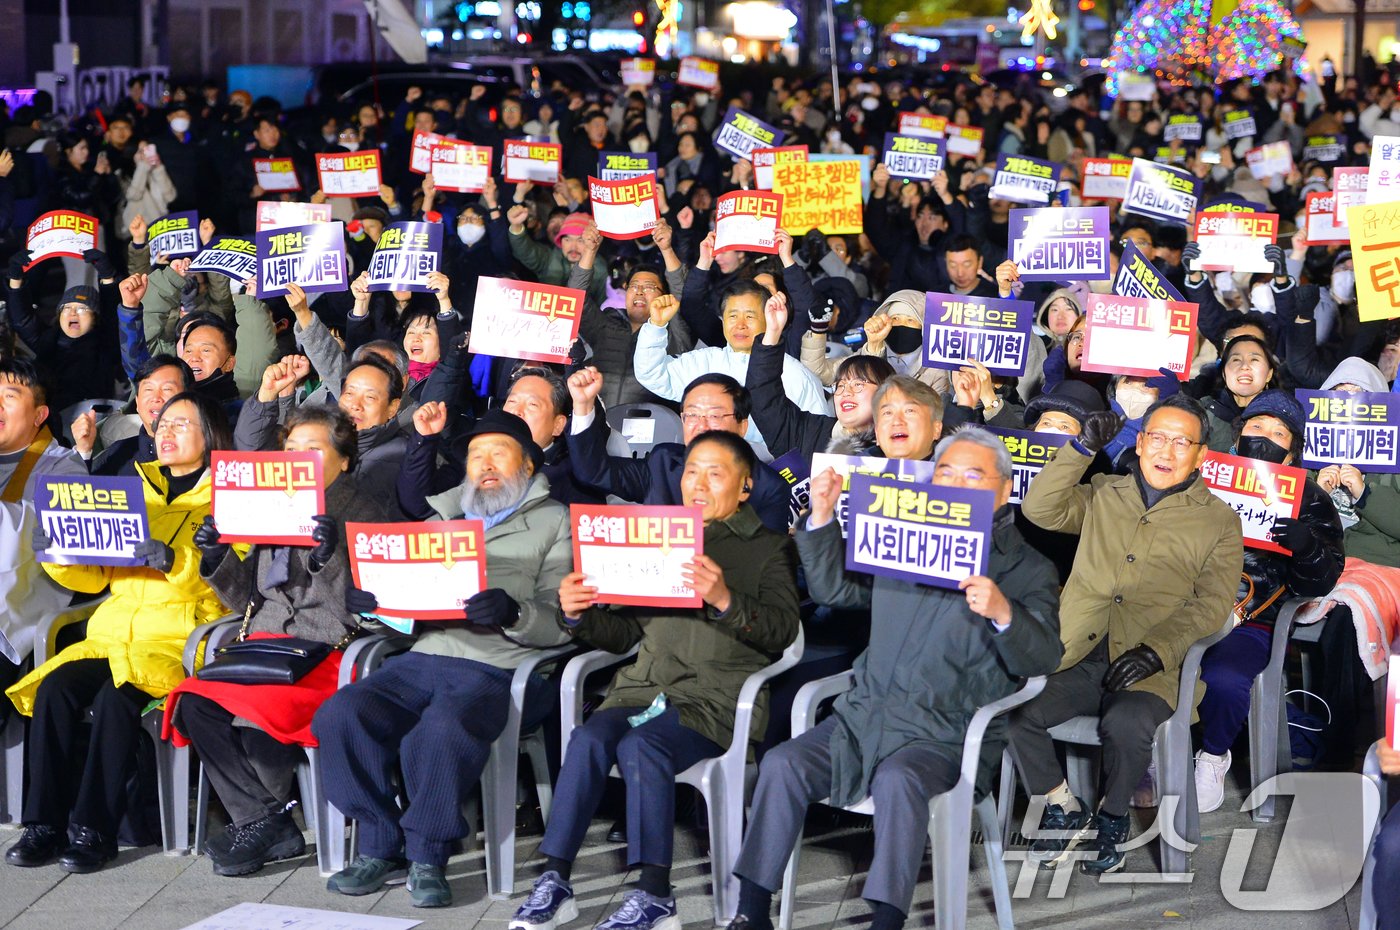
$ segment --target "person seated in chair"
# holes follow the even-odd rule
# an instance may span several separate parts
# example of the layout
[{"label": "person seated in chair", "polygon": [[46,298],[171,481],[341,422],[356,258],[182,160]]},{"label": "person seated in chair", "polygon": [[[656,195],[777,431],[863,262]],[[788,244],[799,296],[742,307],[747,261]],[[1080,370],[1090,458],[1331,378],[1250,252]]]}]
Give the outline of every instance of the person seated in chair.
[{"label": "person seated in chair", "polygon": [[[553,930],[578,916],[570,872],[613,765],[621,770],[627,790],[628,863],[640,866],[640,883],[598,930],[679,930],[680,922],[669,881],[673,847],[675,776],[702,760],[721,755],[732,740],[738,694],[748,676],[768,666],[797,637],[799,621],[794,548],[787,534],[766,529],[748,503],[757,458],[740,435],[713,429],[695,436],[687,447],[681,483],[684,504],[704,511],[704,551],[687,565],[686,580],[705,602],[699,609],[595,607],[598,592],[577,572],[566,575],[560,588],[561,624],[577,639],[617,654],[639,646],[637,661],[619,670],[602,705],[574,734],[565,751],[553,808],[540,850],[545,859],[544,871],[509,925],[517,930]],[[766,724],[766,700],[755,707],[751,734],[763,734]]]},{"label": "person seated in chair", "polygon": [[[327,889],[349,895],[366,895],[405,875],[412,905],[438,908],[452,902],[444,871],[454,841],[469,833],[460,809],[479,781],[494,741],[502,734],[510,710],[512,671],[536,649],[562,645],[569,638],[556,624],[559,583],[573,563],[568,509],[550,498],[548,479],[542,473],[543,454],[523,419],[499,409],[488,411],[472,428],[466,454],[466,477],[457,489],[430,499],[440,519],[477,519],[486,522],[485,549],[491,586],[466,599],[464,620],[424,623],[411,649],[329,698],[313,718],[312,731],[320,743],[325,798],[358,823],[359,856],[327,882]],[[374,594],[352,588],[346,606],[354,613],[371,613],[378,607]],[[525,725],[539,721],[548,709],[537,686],[527,698]],[[409,807],[399,809],[394,769],[401,769]]]},{"label": "person seated in chair", "polygon": [[[969,576],[957,591],[850,572],[845,567],[845,542],[835,516],[843,480],[830,468],[812,478],[810,512],[795,538],[811,594],[820,604],[872,610],[870,644],[854,663],[854,687],[837,700],[832,714],[811,730],[773,749],[762,762],[747,834],[734,871],[740,882],[738,913],[729,930],[771,930],[770,906],[810,804],[829,797],[834,805],[850,806],[871,795],[875,803],[875,854],[862,895],[874,906],[873,930],[899,930],[909,911],[926,841],[929,801],[958,783],[966,728],[979,707],[1011,694],[1022,677],[1051,673],[1059,657],[1057,578],[1052,564],[1023,541],[1009,503],[1014,467],[1003,441],[981,427],[967,427],[941,440],[935,452],[934,484],[991,491],[997,507],[987,576]],[[978,789],[986,791],[1004,742],[1004,725],[993,725],[983,743]]]}]

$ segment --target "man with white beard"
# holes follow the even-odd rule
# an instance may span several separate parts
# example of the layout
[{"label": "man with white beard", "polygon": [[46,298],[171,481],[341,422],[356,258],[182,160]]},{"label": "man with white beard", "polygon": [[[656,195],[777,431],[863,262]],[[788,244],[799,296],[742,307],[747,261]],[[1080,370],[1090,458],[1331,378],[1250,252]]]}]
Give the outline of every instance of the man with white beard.
[{"label": "man with white beard", "polygon": [[[359,855],[348,867],[330,878],[327,889],[349,895],[367,895],[406,875],[410,901],[415,907],[443,907],[452,901],[443,870],[454,842],[469,832],[460,810],[480,778],[492,745],[506,724],[513,671],[533,650],[563,644],[569,637],[557,624],[560,582],[573,566],[569,510],[549,497],[549,482],[539,471],[543,455],[524,419],[495,408],[479,418],[468,439],[465,480],[458,488],[427,499],[441,519],[475,519],[483,521],[490,587],[465,599],[463,620],[422,623],[411,651],[389,659],[370,675],[333,695],[318,711],[311,727],[320,744],[326,798],[359,823]],[[532,726],[551,709],[543,687],[527,693],[525,726]],[[351,588],[345,605],[353,613],[371,613],[378,607],[374,594]],[[401,767],[409,808],[400,810],[393,775]]]}]

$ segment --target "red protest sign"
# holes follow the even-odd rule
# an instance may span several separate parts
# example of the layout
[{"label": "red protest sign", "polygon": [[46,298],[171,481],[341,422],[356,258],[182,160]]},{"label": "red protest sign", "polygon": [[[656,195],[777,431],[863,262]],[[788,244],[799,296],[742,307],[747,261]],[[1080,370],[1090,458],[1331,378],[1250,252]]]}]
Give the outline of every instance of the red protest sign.
[{"label": "red protest sign", "polygon": [[781,224],[783,209],[783,195],[760,191],[734,191],[719,197],[716,202],[715,241],[714,253],[718,254],[727,251],[744,251],[777,254],[776,232]]},{"label": "red protest sign", "polygon": [[1363,205],[1366,201],[1367,180],[1370,168],[1362,167],[1338,167],[1333,169],[1333,191],[1337,195],[1334,202],[1334,220],[1337,225],[1347,226],[1347,211],[1350,207]]},{"label": "red protest sign", "polygon": [[1306,476],[1305,469],[1238,456],[1208,451],[1199,470],[1210,492],[1232,507],[1240,517],[1245,547],[1291,555],[1289,550],[1268,539],[1275,521],[1280,518],[1295,518],[1299,515]]},{"label": "red protest sign", "polygon": [[37,218],[28,228],[26,236],[26,247],[30,254],[31,262],[24,267],[26,271],[42,260],[58,256],[77,258],[81,259],[85,251],[98,247],[99,222],[93,217],[72,210],[59,210],[46,213]]},{"label": "red protest sign", "polygon": [[1306,241],[1309,246],[1318,245],[1346,245],[1350,243],[1349,229],[1344,220],[1338,223],[1335,212],[1336,191],[1310,192],[1306,197]]},{"label": "red protest sign", "polygon": [[487,586],[485,528],[481,520],[456,520],[409,523],[347,523],[345,527],[354,586],[374,594],[378,603],[375,613],[380,616],[423,621],[463,619],[466,600]]},{"label": "red protest sign", "polygon": [[452,140],[443,139],[431,148],[431,171],[435,186],[440,191],[478,193],[482,191],[490,174],[492,151],[489,146],[483,146]]},{"label": "red protest sign", "polygon": [[1176,373],[1180,380],[1186,380],[1193,348],[1192,337],[1195,329],[1198,307],[1193,303],[1111,295],[1090,294],[1086,309],[1086,322],[1081,366],[1083,371],[1127,375],[1147,378],[1160,376],[1159,369],[1164,367]]},{"label": "red protest sign", "polygon": [[1085,199],[1108,199],[1123,200],[1127,194],[1128,180],[1132,167],[1132,161],[1128,159],[1100,158],[1084,158],[1082,165],[1081,196]]},{"label": "red protest sign", "polygon": [[809,161],[809,148],[806,144],[771,148],[756,148],[751,151],[750,156],[754,172],[754,186],[760,190],[772,190],[774,165]]},{"label": "red protest sign", "polygon": [[687,85],[711,91],[718,89],[719,85],[719,62],[692,56],[682,58],[678,71],[677,84]]},{"label": "red protest sign", "polygon": [[983,142],[983,129],[979,128],[959,126],[954,124],[947,124],[944,128],[947,154],[975,157],[981,153]]},{"label": "red protest sign", "polygon": [[287,156],[282,158],[254,158],[253,161],[256,184],[267,192],[293,192],[301,190],[301,183],[297,175],[293,160]]},{"label": "red protest sign", "polygon": [[443,141],[444,137],[436,133],[429,132],[415,131],[412,137],[409,170],[413,173],[427,175],[431,169],[431,151],[434,146]]},{"label": "red protest sign", "polygon": [[306,225],[312,223],[329,222],[332,214],[331,204],[316,204],[276,201],[258,201],[256,211],[255,231],[259,232],[269,229]]},{"label": "red protest sign", "polygon": [[563,364],[568,362],[568,353],[577,336],[585,295],[582,290],[482,276],[478,280],[469,351],[476,354]]},{"label": "red protest sign", "polygon": [[910,112],[900,113],[898,135],[914,135],[935,138],[943,137],[949,121],[943,116],[918,114]]},{"label": "red protest sign", "polygon": [[321,454],[317,452],[241,452],[215,451],[211,453],[212,487],[211,511],[223,542],[305,546],[313,545],[314,516],[325,513]]},{"label": "red protest sign", "polygon": [[573,525],[574,571],[584,573],[586,586],[599,588],[597,603],[661,607],[700,608],[703,599],[687,585],[681,573],[688,563],[703,552],[703,516],[701,507],[624,505],[616,506],[573,505],[569,508]]},{"label": "red protest sign", "polygon": [[1264,255],[1264,247],[1277,241],[1278,219],[1277,214],[1203,211],[1197,215],[1195,230],[1201,257],[1193,263],[1192,271],[1234,271],[1264,273],[1272,271],[1273,265]]},{"label": "red protest sign", "polygon": [[381,182],[381,169],[378,149],[369,149],[363,151],[317,155],[317,166],[320,190],[327,197],[361,197],[378,195]]},{"label": "red protest sign", "polygon": [[541,184],[554,184],[559,180],[562,160],[562,148],[560,144],[515,140],[505,140],[503,155],[503,170],[504,180],[509,183],[528,181]]},{"label": "red protest sign", "polygon": [[614,181],[604,181],[592,176],[588,178],[590,199],[595,223],[600,233],[607,238],[624,240],[640,238],[650,234],[657,224],[659,218],[655,175],[649,173],[630,179]]}]

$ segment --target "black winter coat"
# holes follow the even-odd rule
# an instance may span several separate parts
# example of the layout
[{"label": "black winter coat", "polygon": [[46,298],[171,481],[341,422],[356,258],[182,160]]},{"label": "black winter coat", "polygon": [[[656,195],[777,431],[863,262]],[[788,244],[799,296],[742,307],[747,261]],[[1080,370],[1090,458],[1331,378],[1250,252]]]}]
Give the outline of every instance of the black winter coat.
[{"label": "black winter coat", "polygon": [[1332,500],[1312,479],[1306,479],[1298,519],[1311,530],[1312,542],[1307,548],[1289,555],[1253,548],[1245,548],[1243,571],[1237,602],[1249,598],[1240,608],[1249,625],[1271,629],[1284,602],[1291,597],[1321,597],[1332,590],[1341,574],[1345,558],[1342,525]]}]

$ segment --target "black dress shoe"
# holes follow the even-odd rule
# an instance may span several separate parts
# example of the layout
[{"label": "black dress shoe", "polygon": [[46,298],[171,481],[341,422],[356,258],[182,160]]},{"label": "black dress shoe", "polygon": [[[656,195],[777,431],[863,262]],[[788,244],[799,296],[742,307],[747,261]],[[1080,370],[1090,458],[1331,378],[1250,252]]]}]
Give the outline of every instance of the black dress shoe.
[{"label": "black dress shoe", "polygon": [[611,843],[622,843],[627,841],[627,835],[626,818],[619,818],[619,819],[612,824],[606,837],[607,841]]},{"label": "black dress shoe", "polygon": [[6,861],[12,865],[22,867],[37,867],[45,865],[53,860],[65,838],[62,831],[46,825],[27,825],[21,837],[6,853]]},{"label": "black dress shoe", "polygon": [[118,855],[115,842],[104,838],[94,830],[79,826],[76,838],[63,852],[59,857],[59,865],[66,872],[80,874],[96,872]]}]

